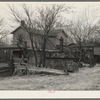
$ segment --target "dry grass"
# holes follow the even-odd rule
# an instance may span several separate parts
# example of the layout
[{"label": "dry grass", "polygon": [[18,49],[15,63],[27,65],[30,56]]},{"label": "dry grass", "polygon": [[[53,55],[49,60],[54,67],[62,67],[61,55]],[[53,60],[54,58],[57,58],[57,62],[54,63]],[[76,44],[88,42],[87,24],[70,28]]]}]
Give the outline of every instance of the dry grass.
[{"label": "dry grass", "polygon": [[86,68],[80,68],[79,72],[77,73],[71,73],[68,75],[61,75],[57,76],[47,75],[43,76],[39,75],[27,76],[16,76],[4,78],[1,78],[0,85],[0,89],[3,90],[100,90],[100,65],[97,66],[93,68],[89,68],[85,67]]}]

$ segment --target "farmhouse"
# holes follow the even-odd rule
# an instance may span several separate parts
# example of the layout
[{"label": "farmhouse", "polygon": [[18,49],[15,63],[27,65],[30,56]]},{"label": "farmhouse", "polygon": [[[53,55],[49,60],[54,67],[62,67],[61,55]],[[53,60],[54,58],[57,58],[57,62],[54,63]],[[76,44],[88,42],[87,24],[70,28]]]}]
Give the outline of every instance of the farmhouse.
[{"label": "farmhouse", "polygon": [[[70,39],[68,35],[64,30],[60,29],[54,29],[56,30],[51,30],[49,34],[48,33],[48,37],[46,45],[46,50],[47,54],[49,51],[49,56],[51,53],[54,54],[51,52],[58,52],[59,50],[60,48],[60,50],[64,47],[66,48],[67,46],[71,47],[71,50],[73,50],[76,52],[74,52],[74,54],[78,54],[79,52],[80,51],[76,51],[74,50],[76,50],[75,48],[77,48],[77,50],[78,50],[78,48],[77,46],[69,45],[74,43],[72,39]],[[32,50],[30,38],[29,34],[26,30],[24,26],[25,26],[25,23],[23,19],[21,22],[21,25],[18,27],[12,32],[10,33],[13,34],[13,45],[16,47],[18,47],[17,44],[19,38],[21,37],[24,42],[25,40],[25,44],[27,47],[29,58],[30,56],[29,61],[30,63],[34,63],[34,60]],[[41,50],[43,40],[43,36],[44,34],[43,30],[36,30],[31,29],[31,30],[34,34],[32,35],[34,42],[34,44],[33,44],[35,48],[35,50],[39,53],[36,53],[40,55],[40,51],[37,50]],[[87,55],[93,58],[94,56],[94,52],[93,45],[91,46],[92,45],[88,45],[86,46],[85,44],[84,49],[85,51],[85,49],[88,51]],[[16,58],[17,59],[18,57],[18,61],[21,57],[22,59],[22,52],[21,54],[19,47],[18,49],[14,49],[13,52],[14,58]],[[63,45],[62,43],[61,41],[63,41]],[[57,53],[53,53],[55,54]],[[68,55],[68,53],[66,54]],[[70,57],[66,57],[68,58]]]},{"label": "farmhouse", "polygon": [[[72,42],[71,38],[70,40],[64,30],[60,29],[54,29],[56,30],[51,30],[48,36],[47,42],[46,45],[46,51],[49,51],[56,50],[59,45],[61,45],[60,42],[61,39],[63,39],[63,45],[67,45],[71,43]],[[21,25],[18,27],[12,32],[10,33],[13,34],[13,45],[17,47],[18,38],[19,38],[21,37],[24,42],[25,40],[25,42],[27,46],[28,51],[30,51],[29,53],[30,57],[32,55],[31,51],[32,51],[31,43],[29,34],[25,29],[25,27],[24,29],[25,23],[23,19],[21,22]],[[41,49],[41,45],[43,40],[43,36],[44,34],[43,30],[36,30],[31,29],[34,34],[32,35],[33,37],[34,42],[35,40],[34,44],[33,44],[37,51],[39,48],[39,50]],[[22,58],[22,54],[21,54],[19,49],[17,49],[15,50],[14,48],[13,53],[15,58]]]},{"label": "farmhouse", "polygon": [[[51,30],[49,34],[49,38],[47,42],[47,48],[50,49],[55,49],[56,45],[59,45],[59,39],[62,37],[64,41],[65,45],[67,42],[67,44],[71,42],[71,41],[68,37],[66,33],[65,34],[64,30],[60,29],[55,29],[57,30]],[[25,23],[22,19],[21,24],[21,25],[12,32],[10,33],[13,34],[13,45],[16,45],[18,40],[18,37],[21,36],[22,36],[23,40],[27,42],[28,49],[29,48],[31,48],[31,44],[29,34],[25,29],[25,27],[24,29]],[[36,42],[38,47],[41,48],[41,42],[42,40],[41,41],[43,34],[44,36],[44,32],[41,30],[37,30],[33,29],[35,30],[31,29],[33,32],[33,37],[35,41]],[[35,44],[34,45],[35,47]]]}]

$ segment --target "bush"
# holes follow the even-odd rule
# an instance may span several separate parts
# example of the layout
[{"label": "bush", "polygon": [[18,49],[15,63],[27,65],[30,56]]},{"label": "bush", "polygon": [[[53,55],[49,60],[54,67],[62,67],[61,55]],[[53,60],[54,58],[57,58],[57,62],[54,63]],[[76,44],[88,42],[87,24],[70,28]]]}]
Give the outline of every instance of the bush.
[{"label": "bush", "polygon": [[75,62],[71,62],[73,63],[67,64],[67,68],[68,72],[78,72],[79,71],[79,67],[77,63]]}]

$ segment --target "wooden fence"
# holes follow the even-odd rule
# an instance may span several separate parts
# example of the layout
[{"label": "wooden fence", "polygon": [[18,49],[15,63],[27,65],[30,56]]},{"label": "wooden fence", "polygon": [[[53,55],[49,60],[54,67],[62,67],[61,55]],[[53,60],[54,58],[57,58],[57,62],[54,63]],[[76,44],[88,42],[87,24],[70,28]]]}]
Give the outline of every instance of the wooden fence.
[{"label": "wooden fence", "polygon": [[3,76],[8,76],[12,75],[12,71],[10,67],[6,66],[8,67],[0,67],[0,77]]},{"label": "wooden fence", "polygon": [[10,51],[9,50],[5,50],[1,49],[0,52],[0,63],[9,61],[10,59]]}]

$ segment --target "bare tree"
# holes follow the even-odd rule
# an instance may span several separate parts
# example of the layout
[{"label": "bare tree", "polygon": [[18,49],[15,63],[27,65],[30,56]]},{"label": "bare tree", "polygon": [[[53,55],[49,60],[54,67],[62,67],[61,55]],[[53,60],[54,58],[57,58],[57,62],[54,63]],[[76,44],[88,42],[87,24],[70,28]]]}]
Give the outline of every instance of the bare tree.
[{"label": "bare tree", "polygon": [[38,16],[36,20],[35,21],[37,25],[38,28],[42,30],[43,30],[44,34],[43,35],[43,39],[42,50],[40,62],[39,66],[41,66],[42,63],[44,68],[45,64],[45,56],[46,44],[48,40],[51,30],[57,29],[62,27],[62,20],[61,20],[63,12],[67,12],[67,14],[70,10],[72,8],[67,6],[67,7],[64,5],[50,5],[52,6],[47,6],[40,8],[37,9]]},{"label": "bare tree", "polygon": [[96,14],[93,13],[93,11],[90,19],[89,13],[87,9],[86,8],[77,19],[75,23],[75,21],[71,21],[71,24],[68,28],[67,26],[67,30],[68,30],[70,34],[69,33],[69,37],[73,38],[74,40],[77,44],[80,52],[79,61],[81,61],[83,56],[85,56],[81,54],[83,54],[83,45],[85,45],[89,44],[91,40],[95,38],[95,33],[96,35],[99,27],[95,24],[97,23],[94,24],[94,23],[96,19]]},{"label": "bare tree", "polygon": [[21,13],[18,11],[16,9],[13,5],[13,7],[9,6],[11,13],[13,16],[13,20],[17,22],[18,23],[20,23],[22,19],[23,20],[25,21],[25,26],[23,26],[26,31],[28,32],[31,43],[32,49],[34,53],[35,59],[35,64],[37,67],[37,57],[35,49],[36,45],[35,41],[33,37],[34,36],[32,35],[37,33],[36,28],[35,26],[37,25],[33,25],[36,23],[33,23],[34,19],[33,14],[34,16],[33,10],[32,12],[30,6],[27,7],[24,3],[24,5],[22,5],[22,8],[24,13],[22,14],[25,16],[21,16]]},{"label": "bare tree", "polygon": [[49,35],[51,30],[58,29],[56,28],[61,28],[62,24],[61,25],[61,20],[62,16],[60,15],[64,14],[62,13],[66,11],[68,13],[71,8],[72,7],[67,7],[64,5],[55,5],[45,6],[41,8],[37,8],[37,10],[36,11],[32,9],[32,6],[29,6],[24,4],[22,7],[23,8],[23,12],[24,12],[22,16],[21,13],[16,10],[14,6],[13,7],[9,6],[12,16],[13,14],[13,19],[18,22],[22,21],[20,20],[25,20],[26,26],[24,26],[25,29],[29,34],[30,39],[31,43],[35,58],[36,65],[37,67],[37,55],[35,49],[36,48],[38,47],[37,44],[36,40],[39,40],[34,38],[36,37],[33,38],[34,34],[42,34],[39,31],[39,30],[43,31],[44,35],[43,33],[42,36],[41,43],[42,49],[41,47],[42,51],[39,65],[41,66],[41,62],[42,63],[44,67],[45,65],[45,53],[46,45],[48,38]]},{"label": "bare tree", "polygon": [[7,36],[7,32],[4,28],[4,19],[2,18],[0,18],[0,44],[3,45],[4,38]]}]

